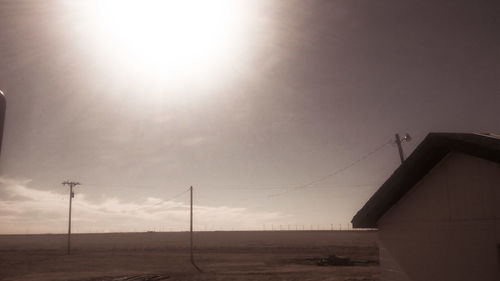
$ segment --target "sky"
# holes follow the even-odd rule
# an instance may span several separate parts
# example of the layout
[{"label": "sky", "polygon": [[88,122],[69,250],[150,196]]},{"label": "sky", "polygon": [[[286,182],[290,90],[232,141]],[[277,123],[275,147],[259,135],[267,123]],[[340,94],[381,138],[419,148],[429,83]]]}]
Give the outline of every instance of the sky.
[{"label": "sky", "polygon": [[0,88],[7,96],[7,109],[0,163],[0,233],[63,233],[67,231],[68,187],[61,184],[64,180],[79,181],[82,185],[75,188],[72,228],[74,232],[139,231],[183,231],[189,229],[189,186],[194,188],[195,230],[345,229],[355,213],[400,164],[397,147],[393,143],[395,133],[410,134],[413,140],[403,143],[404,152],[409,155],[429,132],[500,132],[500,3],[496,1],[400,1],[390,0],[222,1],[176,1],[72,1],[50,0],[46,1],[0,1]]}]

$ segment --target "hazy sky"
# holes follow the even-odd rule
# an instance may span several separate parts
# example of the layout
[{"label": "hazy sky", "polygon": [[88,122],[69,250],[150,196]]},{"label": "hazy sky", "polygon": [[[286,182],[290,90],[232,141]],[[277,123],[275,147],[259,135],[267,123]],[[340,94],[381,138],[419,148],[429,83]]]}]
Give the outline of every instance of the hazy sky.
[{"label": "hazy sky", "polygon": [[0,1],[0,89],[5,92],[8,102],[0,168],[0,233],[65,232],[67,225],[68,189],[60,184],[67,179],[81,182],[74,200],[73,227],[75,231],[185,230],[188,226],[188,192],[169,200],[193,185],[195,189],[196,229],[230,229],[295,228],[345,226],[371,195],[399,165],[398,149],[388,142],[397,133],[410,133],[414,139],[403,146],[408,154],[430,132],[500,132],[500,1],[319,1],[243,1],[177,4],[155,7],[159,3],[143,1],[144,7],[110,1],[100,7],[97,1],[53,1]]}]

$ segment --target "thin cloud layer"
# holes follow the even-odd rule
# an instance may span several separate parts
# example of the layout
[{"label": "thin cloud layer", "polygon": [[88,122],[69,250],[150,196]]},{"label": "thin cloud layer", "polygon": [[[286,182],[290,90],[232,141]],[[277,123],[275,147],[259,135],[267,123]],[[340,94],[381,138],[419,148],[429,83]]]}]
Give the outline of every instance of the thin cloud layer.
[{"label": "thin cloud layer", "polygon": [[[183,202],[150,197],[131,202],[125,202],[119,198],[107,198],[99,203],[94,203],[87,200],[84,193],[76,193],[73,203],[72,216],[72,228],[74,232],[109,232],[146,231],[150,230],[161,231],[183,231],[189,228],[189,205]],[[67,231],[68,206],[68,195],[58,193],[51,191],[39,190],[28,186],[31,182],[27,180],[17,180],[0,177],[0,217],[1,233],[63,233]],[[196,205],[194,209],[195,223],[195,229],[200,230],[226,229],[230,228],[239,229],[254,229],[263,224],[283,219],[287,216],[274,212],[256,212],[243,208],[234,208],[223,206],[214,207]]]}]

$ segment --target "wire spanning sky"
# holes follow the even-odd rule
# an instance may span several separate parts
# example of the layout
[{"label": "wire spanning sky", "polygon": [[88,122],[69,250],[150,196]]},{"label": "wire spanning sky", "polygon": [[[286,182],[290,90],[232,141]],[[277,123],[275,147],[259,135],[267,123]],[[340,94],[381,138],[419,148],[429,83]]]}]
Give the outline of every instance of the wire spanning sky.
[{"label": "wire spanning sky", "polygon": [[73,229],[77,232],[106,231],[184,230],[188,227],[188,195],[181,193],[192,185],[195,191],[196,229],[258,229],[282,226],[329,229],[346,223],[400,163],[397,148],[389,142],[396,133],[410,133],[414,139],[403,146],[408,155],[430,131],[467,132],[500,132],[500,5],[498,1],[319,1],[222,1],[82,1],[45,1],[0,1],[0,89],[5,92],[8,102],[0,168],[0,233],[64,232],[66,228],[68,190],[60,184],[65,180],[80,181],[74,200]]}]

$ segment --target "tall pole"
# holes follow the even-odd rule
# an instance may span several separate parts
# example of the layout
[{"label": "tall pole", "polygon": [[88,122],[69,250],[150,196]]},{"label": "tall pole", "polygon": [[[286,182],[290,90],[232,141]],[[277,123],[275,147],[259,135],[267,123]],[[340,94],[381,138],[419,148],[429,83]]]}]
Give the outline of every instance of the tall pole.
[{"label": "tall pole", "polygon": [[190,254],[191,262],[195,261],[194,260],[193,253],[193,188],[191,185],[190,190]]},{"label": "tall pole", "polygon": [[70,248],[71,234],[71,221],[72,203],[72,199],[74,195],[73,190],[73,185],[70,185],[70,189],[69,206],[69,215],[68,228],[67,245],[67,253],[69,256],[70,252]]},{"label": "tall pole", "polygon": [[402,142],[404,141],[408,142],[411,141],[412,138],[411,137],[408,133],[402,138],[400,138],[399,134],[396,133],[395,136],[395,143],[397,144],[399,152],[399,156],[400,156],[401,163],[403,163],[405,159],[404,158],[404,153],[402,147]]},{"label": "tall pole", "polygon": [[2,142],[4,126],[5,119],[6,105],[6,100],[5,96],[1,90],[0,92],[0,152],[1,150]]},{"label": "tall pole", "polygon": [[69,200],[69,218],[68,227],[67,246],[67,254],[70,255],[71,235],[71,219],[72,203],[72,199],[74,196],[73,187],[81,184],[79,182],[65,181],[62,183],[65,187],[65,185],[69,185],[70,189]]},{"label": "tall pole", "polygon": [[193,248],[193,188],[191,185],[190,190],[190,259],[192,264],[197,270],[197,271],[201,273],[202,271],[195,263],[194,259]]},{"label": "tall pole", "polygon": [[404,161],[404,156],[402,148],[401,141],[399,134],[396,133],[395,136],[395,141],[398,147],[401,163],[405,162]]}]

